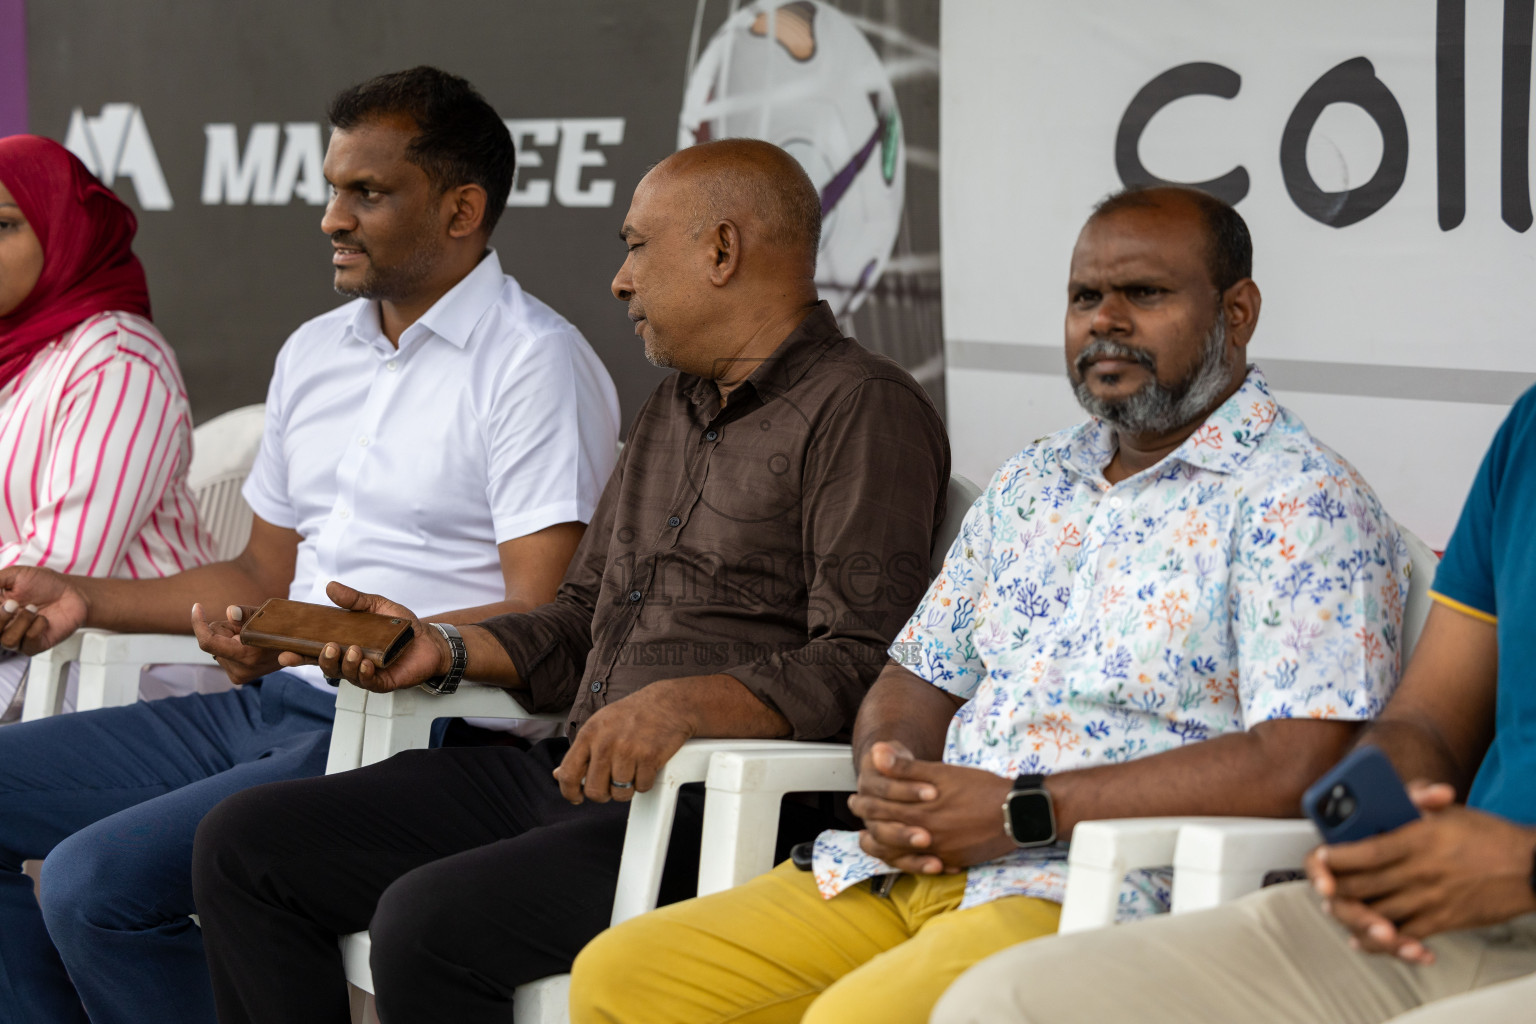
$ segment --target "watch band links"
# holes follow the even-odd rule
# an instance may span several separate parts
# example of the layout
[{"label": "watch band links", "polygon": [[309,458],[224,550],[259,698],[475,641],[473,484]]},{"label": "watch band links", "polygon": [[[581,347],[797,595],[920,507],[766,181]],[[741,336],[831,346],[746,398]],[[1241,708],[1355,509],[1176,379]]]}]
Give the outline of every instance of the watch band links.
[{"label": "watch band links", "polygon": [[448,642],[451,654],[451,664],[447,675],[431,677],[420,684],[421,688],[436,695],[447,695],[456,692],[462,679],[467,666],[467,649],[459,630],[451,624],[436,622],[426,624],[437,630]]}]

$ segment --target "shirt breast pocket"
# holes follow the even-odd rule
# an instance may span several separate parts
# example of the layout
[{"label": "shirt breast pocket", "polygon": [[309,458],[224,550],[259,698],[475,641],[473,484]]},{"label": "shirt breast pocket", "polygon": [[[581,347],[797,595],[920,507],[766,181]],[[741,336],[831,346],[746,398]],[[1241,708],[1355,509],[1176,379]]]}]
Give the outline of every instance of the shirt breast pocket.
[{"label": "shirt breast pocket", "polygon": [[802,453],[798,451],[780,451],[767,447],[728,447],[723,442],[702,465],[702,480],[690,481],[696,489],[696,502],[715,516],[749,531],[767,531],[772,534],[791,529],[798,536],[802,512]]}]

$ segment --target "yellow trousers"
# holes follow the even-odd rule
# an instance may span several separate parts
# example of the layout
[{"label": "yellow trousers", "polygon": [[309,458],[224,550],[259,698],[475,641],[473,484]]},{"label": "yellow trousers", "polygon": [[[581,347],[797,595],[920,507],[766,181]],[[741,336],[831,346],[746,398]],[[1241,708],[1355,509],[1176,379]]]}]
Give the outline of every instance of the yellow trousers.
[{"label": "yellow trousers", "polygon": [[665,907],[606,931],[585,948],[573,965],[571,1024],[704,1024],[786,1024],[803,1020],[809,1024],[926,1024],[933,1006],[953,980],[975,963],[1009,946],[1056,932],[1060,905],[1035,898],[1012,897],[960,911],[966,876],[901,876],[888,897],[875,896],[867,884],[856,885],[829,901],[821,898],[811,875],[786,862],[771,872],[730,891]]}]

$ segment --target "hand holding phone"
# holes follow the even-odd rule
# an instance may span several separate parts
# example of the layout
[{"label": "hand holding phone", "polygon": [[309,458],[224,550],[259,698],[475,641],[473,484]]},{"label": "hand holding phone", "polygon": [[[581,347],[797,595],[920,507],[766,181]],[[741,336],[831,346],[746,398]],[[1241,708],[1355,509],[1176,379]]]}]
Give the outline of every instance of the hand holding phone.
[{"label": "hand holding phone", "polygon": [[352,646],[360,647],[364,658],[381,668],[387,666],[413,637],[414,631],[409,619],[275,598],[267,601],[241,626],[240,641],[247,646],[295,653],[318,659],[326,644],[335,642],[343,651]]},{"label": "hand holding phone", "polygon": [[1303,795],[1302,810],[1315,822],[1326,844],[1350,842],[1393,830],[1421,817],[1386,755],[1377,746],[1365,745],[1356,748],[1316,782]]}]

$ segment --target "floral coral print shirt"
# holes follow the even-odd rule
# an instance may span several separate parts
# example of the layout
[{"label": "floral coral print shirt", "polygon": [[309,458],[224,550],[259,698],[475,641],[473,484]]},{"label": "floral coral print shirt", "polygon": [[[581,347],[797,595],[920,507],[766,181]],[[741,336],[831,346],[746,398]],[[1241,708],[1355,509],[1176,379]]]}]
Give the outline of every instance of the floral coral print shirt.
[{"label": "floral coral print shirt", "polygon": [[[1396,527],[1360,475],[1272,398],[1261,372],[1252,366],[1242,387],[1172,454],[1151,468],[1111,486],[1102,475],[1115,446],[1113,430],[1097,419],[1037,441],[1003,465],[967,516],[941,570],[890,653],[934,685],[966,700],[949,725],[943,760],[1012,777],[1126,762],[1277,718],[1361,719],[1375,717],[1397,682],[1401,613],[1407,595],[1408,553]],[[1060,846],[1017,852],[970,868],[962,908],[1013,895],[1063,900],[1067,850]],[[826,832],[817,840],[814,869],[823,897],[893,868],[860,851],[855,832]],[[1153,870],[1130,875],[1120,897],[1122,918],[1167,909],[1169,872]]]}]

